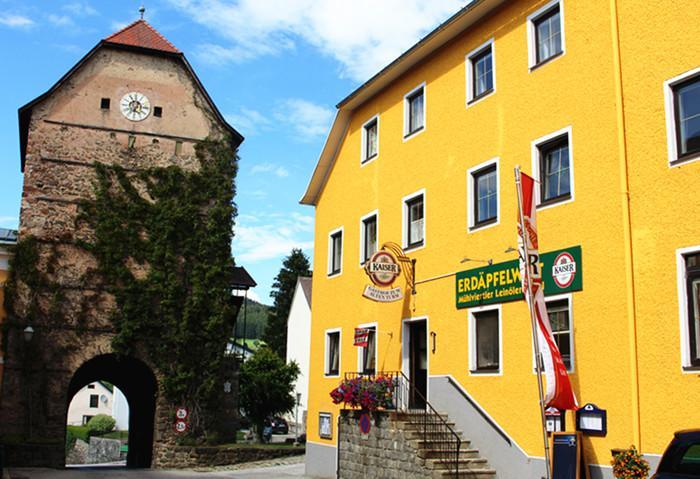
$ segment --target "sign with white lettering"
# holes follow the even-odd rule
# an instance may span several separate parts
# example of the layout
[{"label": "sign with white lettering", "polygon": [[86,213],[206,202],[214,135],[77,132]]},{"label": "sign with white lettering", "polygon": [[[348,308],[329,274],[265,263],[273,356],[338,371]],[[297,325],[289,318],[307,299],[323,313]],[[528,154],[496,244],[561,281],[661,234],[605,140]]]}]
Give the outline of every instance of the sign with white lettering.
[{"label": "sign with white lettering", "polygon": [[[518,300],[523,299],[518,259],[460,272],[456,276],[456,305],[457,309]],[[544,296],[559,294],[566,292],[582,290],[583,279],[582,254],[580,245],[568,248],[541,254],[539,264],[544,286]]]},{"label": "sign with white lettering", "polygon": [[[401,272],[401,268],[396,258],[390,251],[380,250],[372,255],[365,265],[365,271],[375,285],[367,285],[364,290],[363,296],[374,301],[381,302],[392,302],[401,300],[403,297],[401,287],[390,288],[394,282]],[[382,288],[389,288],[391,289],[380,289]]]}]

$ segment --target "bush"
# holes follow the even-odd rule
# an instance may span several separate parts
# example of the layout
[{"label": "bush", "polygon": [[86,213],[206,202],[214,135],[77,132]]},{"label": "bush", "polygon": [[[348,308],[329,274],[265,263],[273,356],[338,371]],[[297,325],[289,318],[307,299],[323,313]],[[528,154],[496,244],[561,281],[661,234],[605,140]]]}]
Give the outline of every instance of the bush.
[{"label": "bush", "polygon": [[87,427],[91,436],[98,436],[110,432],[115,428],[116,422],[114,418],[105,414],[98,414],[90,419],[87,424]]},{"label": "bush", "polygon": [[89,442],[90,433],[87,426],[74,426],[68,425],[66,432],[66,455],[73,448],[75,443],[77,439],[81,439],[85,442]]},{"label": "bush", "polygon": [[613,467],[613,474],[616,479],[645,479],[649,472],[649,464],[636,449],[634,445],[629,448],[615,455],[611,463]]}]

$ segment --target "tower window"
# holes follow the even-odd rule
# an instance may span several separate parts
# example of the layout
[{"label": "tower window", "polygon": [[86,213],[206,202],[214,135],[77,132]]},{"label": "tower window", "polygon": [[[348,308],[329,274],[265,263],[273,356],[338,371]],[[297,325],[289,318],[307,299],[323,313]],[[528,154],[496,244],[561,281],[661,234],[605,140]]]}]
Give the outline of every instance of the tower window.
[{"label": "tower window", "polygon": [[100,104],[100,108],[102,109],[106,109],[106,110],[110,109],[110,99],[108,98],[102,98]]},{"label": "tower window", "polygon": [[129,147],[131,149],[135,147],[135,143],[136,137],[133,135],[129,135],[128,138],[128,149]]},{"label": "tower window", "polygon": [[153,113],[154,117],[162,117],[162,107],[159,106],[155,106],[153,110]]},{"label": "tower window", "polygon": [[175,155],[181,155],[182,153],[182,141],[178,140],[176,140],[175,145]]}]

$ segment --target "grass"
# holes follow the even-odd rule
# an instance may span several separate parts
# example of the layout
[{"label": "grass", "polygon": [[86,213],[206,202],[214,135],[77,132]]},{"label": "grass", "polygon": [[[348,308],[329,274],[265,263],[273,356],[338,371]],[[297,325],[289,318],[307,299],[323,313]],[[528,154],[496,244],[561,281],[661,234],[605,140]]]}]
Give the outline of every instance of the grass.
[{"label": "grass", "polygon": [[129,431],[122,431],[116,430],[118,431],[113,431],[99,436],[99,437],[111,439],[128,440],[129,435]]}]

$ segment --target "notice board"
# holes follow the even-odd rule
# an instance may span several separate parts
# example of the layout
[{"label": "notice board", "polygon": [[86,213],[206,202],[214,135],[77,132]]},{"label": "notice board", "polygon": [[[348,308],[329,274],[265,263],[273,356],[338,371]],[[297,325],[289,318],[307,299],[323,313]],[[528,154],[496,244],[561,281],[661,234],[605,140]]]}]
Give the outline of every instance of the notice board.
[{"label": "notice board", "polygon": [[550,449],[552,473],[552,479],[588,479],[588,476],[583,455],[583,447],[581,441],[581,434],[578,432],[553,432],[552,436]]}]

